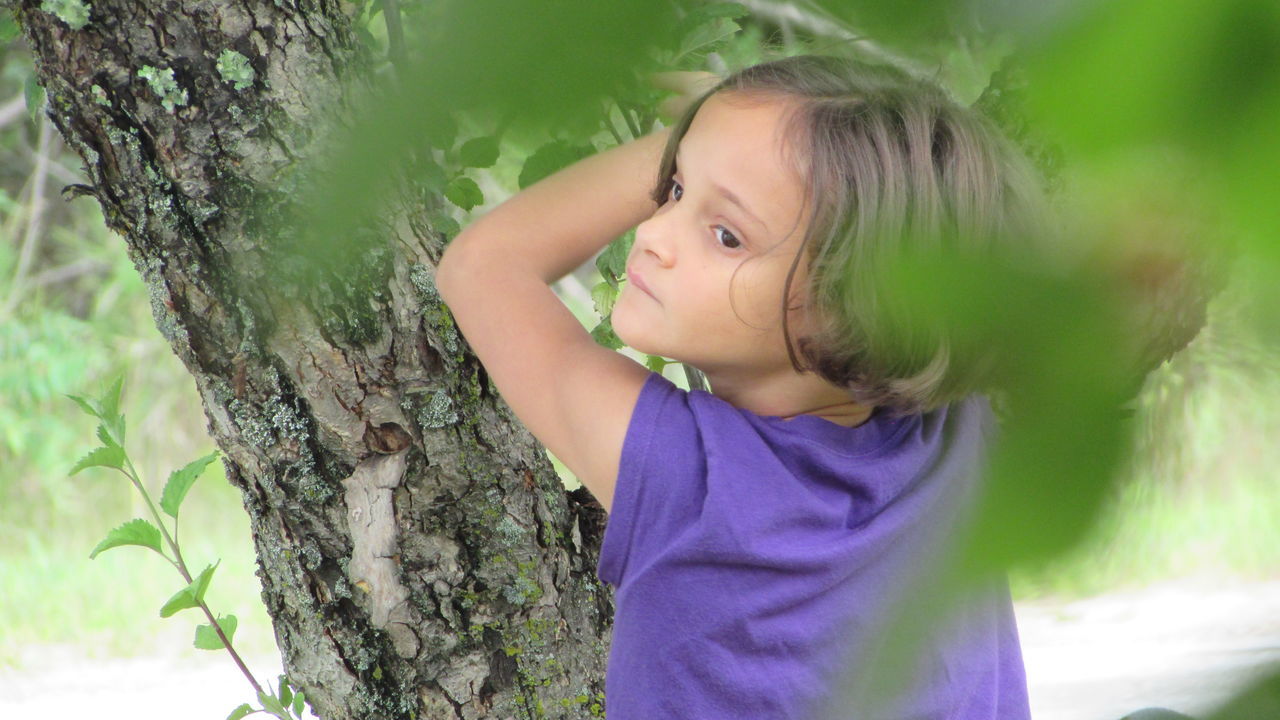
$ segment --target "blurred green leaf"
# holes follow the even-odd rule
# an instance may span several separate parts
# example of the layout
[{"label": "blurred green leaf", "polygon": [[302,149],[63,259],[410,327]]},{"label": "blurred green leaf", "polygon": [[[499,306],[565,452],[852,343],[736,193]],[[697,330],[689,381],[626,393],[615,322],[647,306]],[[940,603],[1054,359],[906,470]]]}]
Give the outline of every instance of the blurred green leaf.
[{"label": "blurred green leaf", "polygon": [[498,139],[491,136],[472,138],[462,145],[459,152],[461,161],[464,167],[485,168],[493,166],[499,155]]},{"label": "blurred green leaf", "polygon": [[26,78],[24,85],[24,95],[28,114],[33,123],[39,124],[39,114],[43,107],[46,95],[44,88],[39,84],[37,76],[33,74]]},{"label": "blurred green leaf", "polygon": [[237,707],[228,715],[227,720],[240,720],[254,711],[251,705],[246,703]]},{"label": "blurred green leaf", "polygon": [[454,179],[445,190],[445,197],[453,203],[464,210],[469,211],[475,207],[483,204],[485,200],[481,190],[474,180],[465,176],[459,176]]},{"label": "blurred green leaf", "polygon": [[110,531],[105,539],[98,544],[92,551],[89,557],[93,559],[102,552],[111,548],[129,545],[135,545],[149,548],[163,555],[161,548],[162,537],[159,529],[149,522],[143,519],[134,519]]},{"label": "blurred green leaf", "polygon": [[539,147],[526,159],[518,178],[518,189],[523,189],[548,176],[596,152],[595,148],[589,145],[572,145],[563,141],[556,140]]}]

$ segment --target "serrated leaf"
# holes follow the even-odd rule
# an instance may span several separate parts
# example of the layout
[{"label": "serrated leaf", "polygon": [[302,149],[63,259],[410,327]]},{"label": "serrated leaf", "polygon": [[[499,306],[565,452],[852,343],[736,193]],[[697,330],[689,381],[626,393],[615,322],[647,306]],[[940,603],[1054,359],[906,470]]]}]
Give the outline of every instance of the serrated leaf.
[{"label": "serrated leaf", "polygon": [[591,291],[591,296],[596,312],[603,317],[610,314],[615,303],[618,293],[617,288],[613,285],[606,281],[602,281],[594,286]]},{"label": "serrated leaf", "polygon": [[470,139],[460,147],[460,158],[464,167],[485,168],[492,167],[496,162],[499,155],[499,149],[498,138],[491,136]]},{"label": "serrated leaf", "polygon": [[105,539],[100,542],[92,551],[89,557],[93,560],[100,553],[112,548],[128,545],[134,545],[148,548],[162,554],[161,547],[162,538],[160,530],[144,519],[134,519],[110,531]]},{"label": "serrated leaf", "polygon": [[116,441],[111,436],[104,424],[99,424],[96,429],[97,436],[104,445],[105,446],[113,446],[117,445]]},{"label": "serrated leaf", "polygon": [[611,319],[607,317],[592,329],[590,334],[597,344],[610,349],[615,350],[621,349],[624,345],[614,332],[611,325]]},{"label": "serrated leaf", "polygon": [[83,470],[90,467],[105,467],[115,469],[120,469],[124,466],[125,454],[123,449],[117,445],[108,445],[92,450],[77,462],[69,472],[69,476],[74,475]]},{"label": "serrated leaf", "polygon": [[204,595],[210,583],[213,573],[220,561],[205,568],[192,582],[169,599],[161,609],[160,616],[165,619],[184,609],[199,607],[199,603],[203,600]]},{"label": "serrated leaf", "polygon": [[444,192],[446,198],[462,209],[469,211],[473,208],[484,203],[484,196],[478,185],[470,177],[460,176],[453,179]]},{"label": "serrated leaf", "polygon": [[571,145],[563,141],[557,140],[541,146],[526,159],[518,178],[518,187],[523,189],[567,166],[596,153],[593,145]]},{"label": "serrated leaf", "polygon": [[101,419],[101,414],[98,408],[88,400],[80,396],[67,394],[67,397],[76,402],[79,407],[86,413],[96,418]]},{"label": "serrated leaf", "polygon": [[298,691],[293,698],[292,708],[294,715],[301,719],[303,715],[305,699],[303,691]]},{"label": "serrated leaf", "polygon": [[172,517],[177,518],[180,506],[190,488],[196,480],[210,463],[217,459],[220,454],[216,451],[189,463],[181,469],[172,472],[163,490],[160,504],[163,511]]},{"label": "serrated leaf", "polygon": [[101,396],[98,404],[102,411],[104,418],[114,416],[119,414],[119,405],[123,387],[123,375],[117,375]]},{"label": "serrated leaf", "polygon": [[[197,627],[195,636],[194,645],[195,649],[214,650],[224,649],[225,645],[212,624],[202,624]],[[229,643],[233,641],[234,633],[238,625],[237,618],[233,615],[229,614],[217,618],[216,622],[226,636]]]},{"label": "serrated leaf", "polygon": [[246,703],[237,707],[228,715],[227,720],[240,720],[254,711],[251,705]]},{"label": "serrated leaf", "polygon": [[629,230],[617,239],[610,243],[597,257],[595,264],[604,279],[612,286],[617,287],[617,281],[625,275],[627,259],[634,241],[634,230]]},{"label": "serrated leaf", "polygon": [[681,67],[693,60],[699,59],[723,47],[741,28],[736,22],[728,17],[714,17],[691,28],[682,39],[673,62],[676,67]]}]

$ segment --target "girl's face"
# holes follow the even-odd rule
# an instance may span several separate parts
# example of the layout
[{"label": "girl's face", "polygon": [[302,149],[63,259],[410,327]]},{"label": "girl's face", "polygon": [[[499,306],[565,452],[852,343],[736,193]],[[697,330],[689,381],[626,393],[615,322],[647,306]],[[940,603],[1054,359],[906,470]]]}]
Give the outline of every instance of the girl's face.
[{"label": "girl's face", "polygon": [[[784,101],[750,99],[716,93],[701,106],[679,146],[674,183],[664,204],[636,229],[636,238],[627,263],[628,280],[614,306],[611,323],[619,338],[637,350],[686,362],[710,374],[724,372],[749,376],[757,373],[792,372],[782,331],[782,293],[788,271],[803,238],[804,195],[802,178],[784,154],[784,124],[791,106]],[[791,308],[801,307],[805,268],[802,261],[793,278]],[[803,316],[794,309],[788,324],[794,338],[804,330]]]}]

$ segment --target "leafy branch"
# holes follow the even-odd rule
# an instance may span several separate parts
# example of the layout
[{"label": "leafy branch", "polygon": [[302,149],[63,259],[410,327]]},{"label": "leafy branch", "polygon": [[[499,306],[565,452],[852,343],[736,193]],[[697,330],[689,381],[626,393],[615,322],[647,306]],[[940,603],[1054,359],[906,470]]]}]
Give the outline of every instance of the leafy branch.
[{"label": "leafy branch", "polygon": [[[94,466],[115,470],[127,478],[142,496],[155,523],[138,517],[112,530],[90,553],[90,559],[109,549],[132,545],[153,550],[173,566],[188,584],[163,603],[159,616],[166,618],[186,609],[199,608],[210,623],[197,626],[193,647],[205,650],[226,649],[237,666],[253,687],[262,708],[256,709],[247,703],[239,706],[228,715],[228,720],[237,720],[260,711],[284,720],[301,720],[305,699],[302,692],[293,693],[286,677],[281,674],[277,691],[262,688],[231,643],[239,621],[234,615],[216,616],[204,599],[219,561],[207,566],[197,575],[193,575],[182,554],[178,540],[179,512],[184,499],[196,480],[219,455],[217,451],[195,460],[172,472],[162,492],[158,510],[125,449],[126,421],[119,408],[124,379],[118,376],[100,397],[93,399],[72,395],[68,396],[85,412],[99,420],[96,433],[101,445],[88,453],[73,466],[69,476]],[[171,534],[160,512],[172,518],[173,529]]]}]

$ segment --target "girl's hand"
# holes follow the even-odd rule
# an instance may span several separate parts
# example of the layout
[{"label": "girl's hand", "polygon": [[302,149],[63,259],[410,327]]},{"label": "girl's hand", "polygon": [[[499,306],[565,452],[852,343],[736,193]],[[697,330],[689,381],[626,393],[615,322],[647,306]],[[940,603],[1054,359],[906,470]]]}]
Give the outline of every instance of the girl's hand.
[{"label": "girl's hand", "polygon": [[721,78],[714,73],[698,71],[674,71],[649,74],[649,81],[654,87],[674,92],[675,96],[662,101],[658,107],[659,114],[665,122],[671,122],[681,117],[687,108],[703,94],[720,82]]}]

